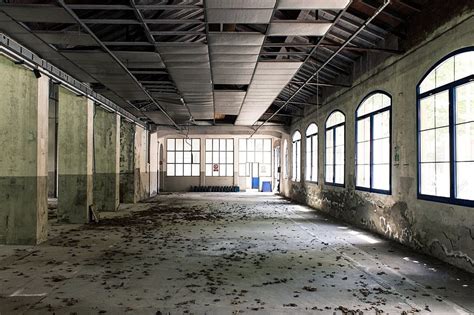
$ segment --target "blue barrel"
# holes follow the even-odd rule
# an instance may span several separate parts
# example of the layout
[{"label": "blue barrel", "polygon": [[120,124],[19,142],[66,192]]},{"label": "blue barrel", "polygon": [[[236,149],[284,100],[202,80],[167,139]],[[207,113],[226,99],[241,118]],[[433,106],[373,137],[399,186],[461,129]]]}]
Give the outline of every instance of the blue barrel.
[{"label": "blue barrel", "polygon": [[262,192],[271,192],[272,190],[271,182],[269,181],[265,181],[263,182],[262,183]]}]

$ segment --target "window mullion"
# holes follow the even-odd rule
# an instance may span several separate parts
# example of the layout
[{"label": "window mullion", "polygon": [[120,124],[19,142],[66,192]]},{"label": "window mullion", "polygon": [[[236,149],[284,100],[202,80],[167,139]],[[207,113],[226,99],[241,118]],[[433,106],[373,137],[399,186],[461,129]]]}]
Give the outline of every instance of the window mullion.
[{"label": "window mullion", "polygon": [[336,138],[336,131],[337,127],[336,126],[333,130],[333,178],[332,183],[335,184],[336,184],[335,180],[336,174],[336,145],[337,147]]},{"label": "window mullion", "polygon": [[373,132],[374,132],[373,123],[373,119],[374,115],[372,114],[369,121],[370,123],[369,141],[370,151],[369,165],[370,173],[370,180],[369,178],[370,185],[370,189],[373,189],[373,164],[374,166],[373,159],[373,155],[374,157],[373,150],[373,141],[374,137]]}]

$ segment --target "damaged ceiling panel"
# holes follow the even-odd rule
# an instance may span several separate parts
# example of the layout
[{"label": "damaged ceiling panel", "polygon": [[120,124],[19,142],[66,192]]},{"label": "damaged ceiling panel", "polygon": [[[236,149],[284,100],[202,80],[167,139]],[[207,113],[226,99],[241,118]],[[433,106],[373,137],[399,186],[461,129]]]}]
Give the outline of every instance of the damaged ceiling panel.
[{"label": "damaged ceiling panel", "polygon": [[243,101],[247,92],[231,91],[215,91],[214,94],[216,110],[216,114],[233,115],[238,115]]},{"label": "damaged ceiling panel", "polygon": [[332,24],[331,23],[309,22],[302,23],[284,22],[279,22],[277,23],[272,23],[269,27],[268,36],[323,36],[328,30]]},{"label": "damaged ceiling panel", "polygon": [[248,89],[246,96],[239,115],[235,124],[238,125],[253,125],[267,110],[281,91],[289,82],[301,66],[302,62],[258,62],[252,82]]},{"label": "damaged ceiling panel", "polygon": [[269,23],[272,17],[276,0],[261,0],[257,1],[247,0],[207,0],[205,2],[207,14],[207,23],[214,23],[237,24],[250,24],[254,23],[263,24]]}]

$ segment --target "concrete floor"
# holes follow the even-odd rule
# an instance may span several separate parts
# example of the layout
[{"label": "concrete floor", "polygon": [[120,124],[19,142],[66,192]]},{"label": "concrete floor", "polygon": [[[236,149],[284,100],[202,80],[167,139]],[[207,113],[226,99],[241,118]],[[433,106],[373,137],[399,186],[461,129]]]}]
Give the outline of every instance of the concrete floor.
[{"label": "concrete floor", "polygon": [[118,213],[108,214],[100,224],[84,226],[52,224],[49,241],[36,247],[0,246],[0,314],[201,314],[224,314],[256,312],[272,314],[286,313],[359,314],[358,309],[365,314],[469,314],[474,312],[474,276],[412,251],[395,243],[331,220],[309,208],[291,203],[277,196],[259,193],[189,193],[162,195],[142,204],[122,207]]}]

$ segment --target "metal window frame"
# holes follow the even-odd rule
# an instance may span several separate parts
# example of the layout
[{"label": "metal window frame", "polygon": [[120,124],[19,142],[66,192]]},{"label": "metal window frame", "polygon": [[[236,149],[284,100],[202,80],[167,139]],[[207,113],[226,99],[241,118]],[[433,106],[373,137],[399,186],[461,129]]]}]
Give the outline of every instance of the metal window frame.
[{"label": "metal window frame", "polygon": [[[392,96],[388,93],[382,90],[375,90],[370,93],[360,102],[355,111],[355,149],[354,147],[355,155],[355,183],[357,183],[357,172],[358,144],[357,140],[358,132],[358,121],[369,118],[370,124],[370,137],[369,141],[370,145],[370,159],[369,163],[370,173],[369,177],[370,187],[363,187],[355,185],[355,190],[388,195],[392,195],[392,115]],[[376,115],[389,111],[389,189],[387,190],[373,188],[373,176],[374,168],[373,157],[374,127],[373,120]],[[377,94],[382,94],[390,98],[390,105],[372,112],[357,117],[357,112],[362,104],[363,105],[365,101]]]},{"label": "metal window frame", "polygon": [[[200,162],[198,163],[194,163],[193,161],[193,157],[192,153],[197,152],[201,155],[201,139],[199,138],[167,138],[166,141],[166,156],[166,177],[200,177],[200,170],[198,175],[192,175],[192,166],[195,165],[199,165],[199,169],[201,165],[201,156],[200,158]],[[183,152],[183,156],[185,152],[191,152],[191,163],[185,163],[184,160],[184,156],[183,158],[183,162],[181,163],[176,163],[176,152]],[[176,165],[183,165],[183,169],[185,164],[190,164],[191,166],[191,175],[184,175],[184,171],[183,171],[183,175],[176,175]],[[184,149],[184,142],[183,145],[183,150],[176,150],[176,140],[180,140],[182,139],[183,141],[190,140],[191,142],[191,150],[189,151],[185,151]],[[175,158],[174,163],[169,163],[168,158],[167,156],[168,152],[174,152],[175,154]],[[174,140],[175,142],[175,149],[173,150],[168,150],[168,140]],[[168,175],[167,169],[169,164],[172,164],[174,168],[174,175]],[[199,150],[193,150],[192,141],[194,140],[198,140],[199,142]]]},{"label": "metal window frame", "polygon": [[[474,207],[474,200],[469,200],[456,198],[457,177],[456,158],[456,132],[455,128],[456,117],[455,113],[456,99],[456,88],[470,82],[474,82],[474,75],[472,75],[456,80],[444,85],[420,94],[420,85],[429,74],[439,65],[450,58],[467,51],[474,51],[474,45],[453,51],[439,60],[425,73],[416,86],[416,108],[417,126],[416,125],[417,134],[417,199],[422,200],[441,203],[470,207]],[[450,154],[450,197],[444,197],[425,194],[421,193],[421,170],[420,166],[421,150],[421,134],[420,130],[421,122],[420,104],[422,99],[431,95],[437,94],[444,91],[449,91],[449,136],[450,142],[449,146]]]},{"label": "metal window frame", "polygon": [[[232,152],[233,156],[235,153],[235,143],[234,138],[208,138],[204,140],[211,140],[211,147],[208,151],[208,147],[206,142],[205,143],[205,148],[204,152],[206,153],[208,152],[215,153],[213,152],[218,152],[219,156],[219,161],[217,164],[226,166],[226,172],[225,170],[226,175],[220,175],[220,171],[218,175],[208,175],[205,173],[206,178],[207,177],[233,177],[233,173],[232,175],[228,175],[227,172],[227,166],[231,164],[234,169],[234,162],[230,163],[228,162],[227,157],[227,153]],[[220,140],[226,140],[226,149],[222,152],[220,145]],[[228,150],[227,149],[227,142],[228,140],[232,140],[233,145],[232,147],[232,151]],[[219,147],[216,151],[213,144],[213,140],[219,140]],[[225,155],[225,163],[220,163],[220,156],[223,152]],[[204,162],[205,166],[210,165],[216,164],[217,163],[208,163],[207,160],[207,156]],[[232,160],[235,161],[235,159]]]},{"label": "metal window frame", "polygon": [[[325,123],[325,143],[324,158],[325,156],[324,163],[324,184],[326,185],[345,188],[346,180],[346,136],[347,128],[345,127],[346,123],[346,115],[341,110],[337,109],[331,112],[328,116]],[[343,184],[335,183],[336,169],[336,165],[335,161],[336,157],[336,130],[340,127],[344,127],[344,160],[343,162],[344,176]],[[327,132],[334,129],[333,136],[333,162],[332,166],[333,170],[333,175],[332,182],[328,182],[326,179],[326,171],[327,161],[327,148],[326,144],[327,140]],[[326,127],[328,119],[336,112],[340,112],[344,117],[344,122],[334,125],[330,127]]]},{"label": "metal window frame", "polygon": [[[319,128],[317,124],[313,122],[307,126],[306,130],[313,124],[317,127],[317,132],[311,134],[306,136],[305,148],[306,158],[308,155],[308,139],[311,139],[310,155],[311,157],[310,161],[310,165],[309,165],[311,170],[312,170],[315,163],[317,166],[316,178],[315,181],[312,177],[312,173],[311,171],[310,177],[310,179],[306,179],[306,173],[304,179],[306,182],[317,184],[319,183],[319,164],[318,166],[319,160]],[[316,156],[314,151],[313,150],[313,143],[315,137],[317,140],[317,147]],[[306,159],[305,163],[305,167],[308,168],[308,162]],[[315,155],[317,160],[314,164],[314,159]]]},{"label": "metal window frame", "polygon": [[[298,129],[293,132],[293,136],[296,132],[300,132],[300,139],[298,140],[292,140],[292,173],[291,181],[296,182],[301,182],[301,148],[302,138],[301,133]],[[299,173],[299,178],[295,176]],[[299,172],[298,171],[298,164],[299,166]],[[299,156],[298,154],[299,151]]]}]

